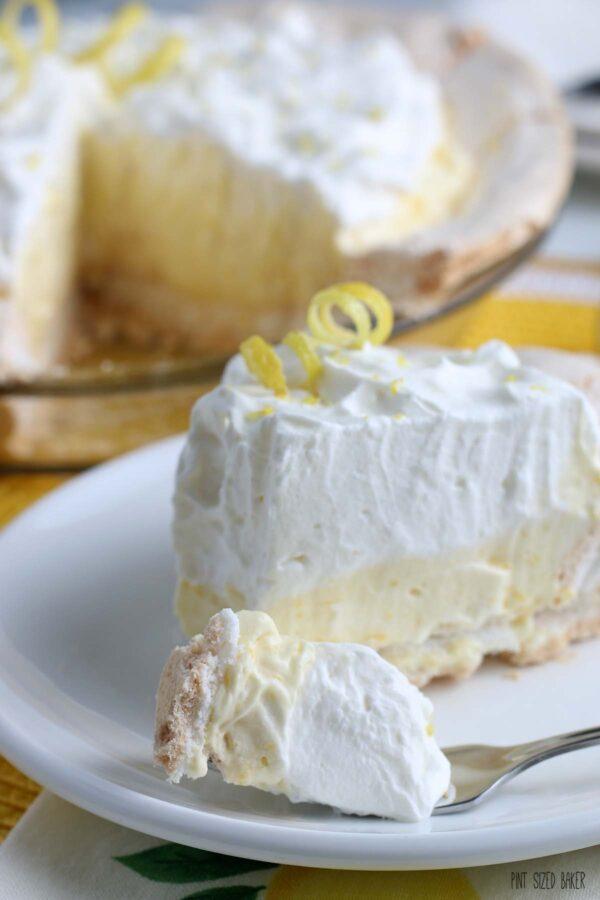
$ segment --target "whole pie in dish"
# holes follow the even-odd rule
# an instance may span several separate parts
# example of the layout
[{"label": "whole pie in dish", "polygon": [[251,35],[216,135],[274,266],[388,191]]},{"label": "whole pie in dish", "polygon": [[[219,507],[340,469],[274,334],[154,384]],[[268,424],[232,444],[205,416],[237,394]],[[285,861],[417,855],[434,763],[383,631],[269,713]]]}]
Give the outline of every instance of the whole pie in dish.
[{"label": "whole pie in dish", "polygon": [[[275,350],[256,336],[242,344],[242,352],[228,364],[221,385],[196,403],[176,479],[174,533],[179,575],[177,610],[186,633],[195,635],[221,607],[267,611],[282,633],[319,641],[354,641],[372,646],[419,685],[441,675],[465,676],[477,669],[485,655],[501,655],[517,664],[542,661],[560,652],[568,642],[600,632],[600,433],[598,418],[583,390],[598,401],[598,369],[548,354],[533,354],[546,371],[522,362],[508,346],[495,340],[474,351],[406,350],[378,346],[391,327],[391,312],[380,293],[362,284],[344,284],[315,295],[307,317],[313,338],[295,331]],[[336,306],[353,319],[357,331],[347,330],[332,317]],[[584,390],[547,372],[555,366]]]},{"label": "whole pie in dish", "polygon": [[[132,3],[110,19],[61,21],[51,0],[27,4],[8,2],[0,35],[0,67],[4,92],[0,112],[0,269],[3,365],[17,371],[33,371],[73,359],[91,345],[113,338],[216,355],[228,354],[253,329],[274,340],[301,316],[306,297],[332,281],[367,278],[387,291],[397,308],[423,299],[496,261],[547,227],[564,193],[570,166],[568,132],[559,101],[549,83],[506,50],[426,16],[404,18],[367,12],[277,5],[183,15],[154,15]],[[38,35],[31,35],[18,22],[24,4],[38,9]]]}]

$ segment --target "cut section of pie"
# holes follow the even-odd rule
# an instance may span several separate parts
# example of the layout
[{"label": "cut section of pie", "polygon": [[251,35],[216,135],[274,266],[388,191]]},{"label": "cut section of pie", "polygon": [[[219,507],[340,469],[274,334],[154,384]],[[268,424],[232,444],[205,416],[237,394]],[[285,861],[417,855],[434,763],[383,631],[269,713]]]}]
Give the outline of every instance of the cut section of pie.
[{"label": "cut section of pie", "polygon": [[174,649],[162,674],[157,700],[155,758],[172,780],[204,777],[210,760],[228,783],[255,787],[274,793],[283,793],[296,802],[321,802],[345,812],[414,821],[429,817],[435,804],[449,788],[451,766],[433,739],[432,704],[396,669],[367,647],[348,644],[319,644],[281,635],[266,613],[224,610],[210,620],[203,635],[197,635],[188,646]]},{"label": "cut section of pie", "polygon": [[260,609],[268,612],[283,633],[320,641],[354,641],[372,646],[419,684],[441,675],[465,676],[477,668],[486,654],[504,654],[517,663],[538,662],[558,652],[566,642],[600,632],[600,435],[597,417],[583,393],[564,381],[521,363],[509,346],[493,341],[474,351],[404,351],[367,343],[357,349],[320,342],[310,343],[317,364],[311,384],[309,362],[288,338],[260,368],[257,346],[247,343],[229,365],[220,386],[197,402],[177,475],[174,530],[179,576],[177,611],[188,635],[200,631],[220,607]]}]

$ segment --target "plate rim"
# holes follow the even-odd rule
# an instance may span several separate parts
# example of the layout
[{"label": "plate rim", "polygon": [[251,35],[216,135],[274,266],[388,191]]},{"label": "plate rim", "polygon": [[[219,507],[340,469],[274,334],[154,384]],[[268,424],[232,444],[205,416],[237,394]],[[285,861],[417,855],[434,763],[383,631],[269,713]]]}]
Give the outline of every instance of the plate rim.
[{"label": "plate rim", "polygon": [[[450,868],[510,862],[590,847],[600,841],[600,808],[518,823],[496,824],[449,831],[396,832],[332,831],[274,822],[253,821],[169,802],[109,781],[71,760],[69,766],[40,740],[44,728],[60,727],[69,732],[68,723],[58,725],[20,696],[0,672],[0,752],[26,774],[67,801],[101,817],[149,835],[221,853],[279,863],[330,868],[366,870],[393,870]],[[12,541],[41,508],[63,502],[64,495],[77,492],[81,483],[100,480],[147,457],[147,461],[169,455],[175,458],[184,443],[181,434],[147,445],[97,466],[49,492],[16,517],[0,533],[0,558],[7,538]],[[11,721],[11,699],[43,725],[40,730],[24,731],[19,721]]]}]

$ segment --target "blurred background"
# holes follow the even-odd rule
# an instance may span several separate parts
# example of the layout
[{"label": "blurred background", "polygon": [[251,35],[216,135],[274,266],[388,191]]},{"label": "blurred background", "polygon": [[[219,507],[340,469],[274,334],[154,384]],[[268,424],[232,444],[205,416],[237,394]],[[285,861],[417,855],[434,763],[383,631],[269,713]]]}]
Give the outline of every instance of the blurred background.
[{"label": "blurred background", "polygon": [[[587,131],[586,137],[580,137],[580,144],[585,144],[569,204],[543,248],[548,254],[566,252],[575,256],[600,259],[600,4],[594,0],[471,0],[344,0],[339,6],[369,5],[402,10],[430,10],[447,15],[462,25],[483,27],[491,34],[532,60],[548,74],[564,92],[594,80],[598,81],[598,92],[573,103],[573,121],[578,121],[582,132]],[[60,0],[59,5],[64,12],[81,14],[113,11],[121,5],[113,0]],[[235,5],[235,0],[150,0],[149,5],[160,11],[195,9],[204,5],[226,7]],[[594,137],[598,140],[596,151],[590,150]],[[316,6],[321,0],[311,0]]]},{"label": "blurred background", "polygon": [[[523,262],[514,274],[500,280],[488,302],[444,317],[435,326],[413,331],[402,340],[467,347],[494,336],[515,344],[542,344],[575,351],[598,351],[599,333],[589,314],[592,307],[600,308],[600,4],[595,0],[435,0],[416,4],[399,0],[362,1],[336,4],[342,11],[353,6],[440,13],[467,29],[481,29],[533,63],[547,74],[563,98],[576,135],[574,180],[562,212],[532,259]],[[89,465],[146,442],[185,429],[193,401],[216,382],[217,369],[185,376],[182,384],[176,371],[162,384],[135,386],[131,380],[118,384],[112,360],[104,361],[98,372],[109,381],[97,391],[88,373],[78,380],[68,373],[53,381],[24,384],[0,382],[0,467],[35,469],[70,469]],[[59,0],[62,16],[86,16],[116,11],[122,4],[109,0]],[[147,4],[161,12],[184,11],[208,5],[202,0],[153,0]],[[575,337],[565,332],[563,323],[569,321],[568,303],[581,303],[580,326],[571,325]],[[236,2],[212,0],[210,6],[226,10]],[[475,298],[484,290],[475,288],[471,293]],[[546,301],[532,307],[530,299]],[[519,307],[509,305],[516,299],[522,303]]]}]

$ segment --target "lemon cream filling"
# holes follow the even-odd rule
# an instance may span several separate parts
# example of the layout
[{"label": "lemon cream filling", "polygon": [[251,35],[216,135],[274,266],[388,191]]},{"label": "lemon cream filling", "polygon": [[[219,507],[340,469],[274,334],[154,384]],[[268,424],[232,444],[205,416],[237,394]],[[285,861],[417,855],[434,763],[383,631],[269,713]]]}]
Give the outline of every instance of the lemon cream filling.
[{"label": "lemon cream filling", "polygon": [[187,647],[176,648],[164,669],[158,693],[155,756],[175,782],[182,776],[203,777],[210,759],[228,782],[286,794],[291,800],[327,803],[345,812],[378,815],[412,822],[426,817],[449,786],[450,766],[434,740],[431,703],[397,670],[369,648],[350,644],[321,644],[284,636],[265,612],[222,610],[210,620],[203,635],[197,635]]},{"label": "lemon cream filling", "polygon": [[598,565],[599,517],[598,423],[584,395],[567,383],[522,364],[507,346],[494,341],[473,352],[410,352],[365,344],[361,349],[315,344],[320,363],[317,395],[309,390],[305,367],[287,343],[275,350],[288,392],[279,394],[253,375],[241,354],[230,363],[220,387],[197,402],[176,479],[174,533],[180,580],[176,605],[185,631],[195,633],[219,607],[265,609],[284,632],[316,640],[364,642],[379,650],[406,645],[419,646],[440,636],[474,633],[498,621],[509,626],[511,653],[517,638],[527,643],[537,616],[545,610],[563,611],[581,597],[600,602]]},{"label": "lemon cream filling", "polygon": [[[471,165],[452,135],[451,116],[437,81],[416,68],[392,32],[363,30],[348,35],[331,20],[326,26],[305,8],[270,8],[250,17],[152,14],[133,3],[111,19],[56,21],[39,45],[10,21],[17,48],[0,33],[0,67],[7,90],[0,112],[0,280],[11,313],[4,354],[18,365],[44,365],[67,353],[74,320],[100,332],[107,324],[137,341],[156,338],[214,351],[232,349],[253,327],[274,338],[315,290],[343,276],[357,255],[375,246],[396,241],[447,216],[463,197],[471,178]],[[49,0],[32,4],[46,13],[53,8]]]}]

